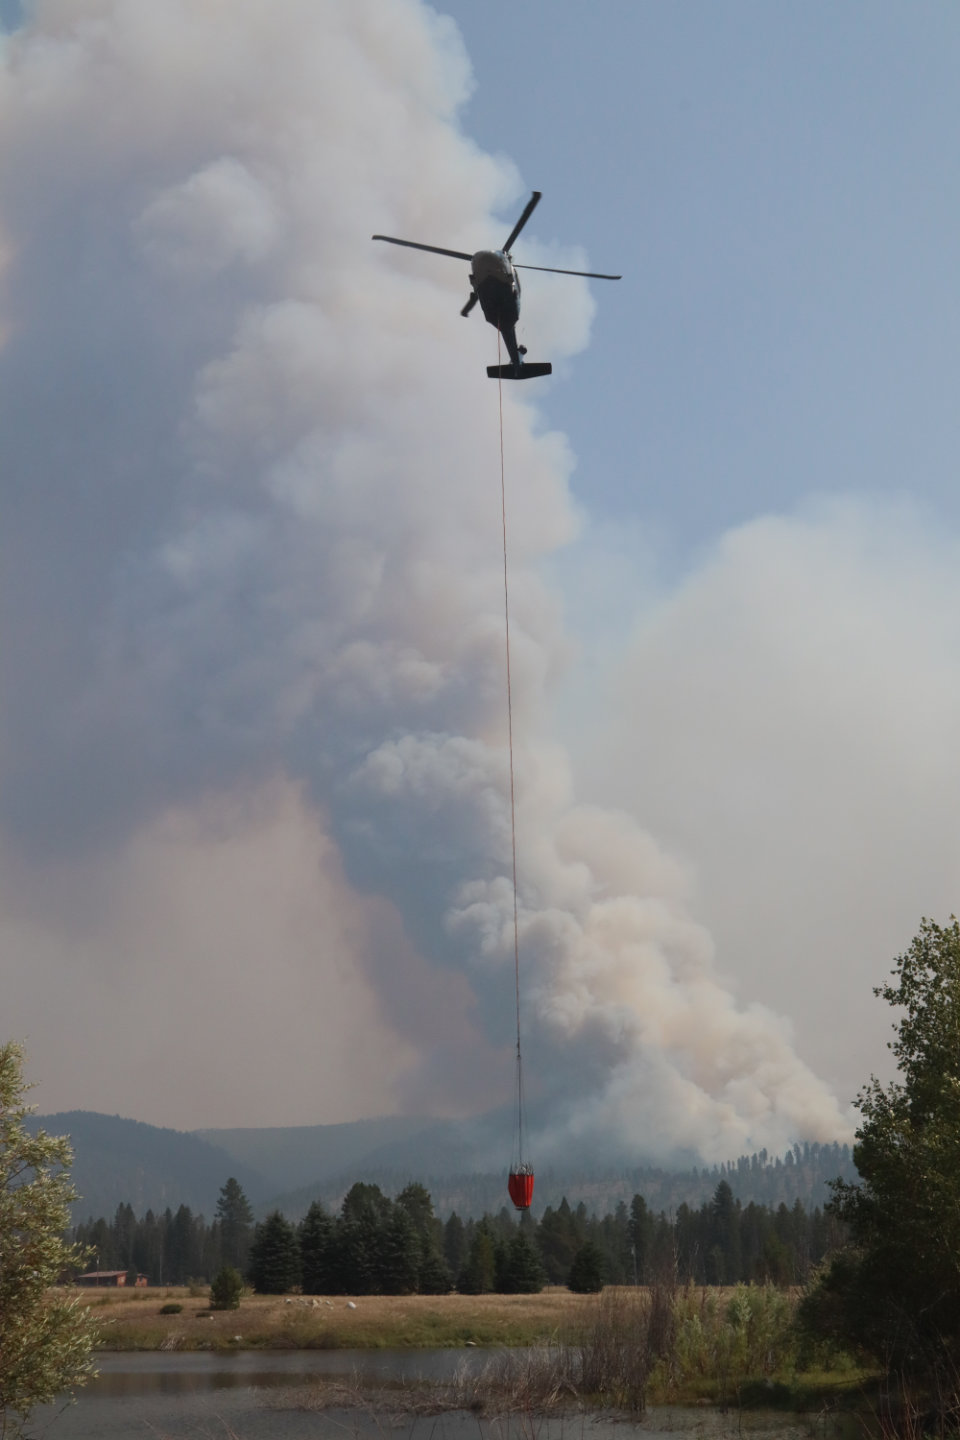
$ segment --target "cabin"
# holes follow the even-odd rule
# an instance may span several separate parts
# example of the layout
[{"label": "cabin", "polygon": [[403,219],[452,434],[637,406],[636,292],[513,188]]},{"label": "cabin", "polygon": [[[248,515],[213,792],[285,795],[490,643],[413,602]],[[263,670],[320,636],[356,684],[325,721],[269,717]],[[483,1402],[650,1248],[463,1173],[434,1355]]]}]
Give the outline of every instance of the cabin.
[{"label": "cabin", "polygon": [[[97,1270],[80,1275],[76,1279],[76,1283],[81,1286],[108,1287],[116,1288],[126,1286],[128,1273],[126,1270],[108,1271],[101,1271]],[[135,1286],[139,1288],[148,1286],[148,1279],[146,1275],[136,1274]]]}]

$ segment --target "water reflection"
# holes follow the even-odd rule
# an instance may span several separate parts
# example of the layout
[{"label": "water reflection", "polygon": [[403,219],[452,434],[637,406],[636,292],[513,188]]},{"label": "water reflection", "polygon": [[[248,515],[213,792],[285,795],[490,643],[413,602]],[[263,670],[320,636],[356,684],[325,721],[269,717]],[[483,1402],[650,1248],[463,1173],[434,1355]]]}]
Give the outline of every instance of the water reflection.
[{"label": "water reflection", "polygon": [[253,1351],[190,1353],[109,1354],[99,1358],[100,1375],[82,1393],[104,1397],[154,1393],[182,1394],[240,1388],[281,1388],[321,1379],[357,1390],[369,1385],[445,1382],[464,1369],[482,1368],[497,1351],[473,1349],[429,1351],[396,1350],[259,1352]]},{"label": "water reflection", "polygon": [[[37,1412],[30,1431],[53,1440],[124,1440],[137,1435],[149,1440],[384,1440],[388,1433],[392,1440],[610,1440],[614,1424],[607,1416],[572,1414],[544,1419],[527,1415],[492,1418],[463,1411],[432,1415],[411,1413],[408,1397],[418,1382],[448,1382],[463,1366],[474,1371],[490,1361],[490,1350],[368,1351],[108,1355],[101,1358],[101,1374],[69,1407],[53,1406]],[[615,1423],[615,1440],[654,1440],[681,1435],[706,1440],[750,1436],[752,1440],[811,1440],[811,1436],[835,1437],[836,1432],[815,1421],[758,1412],[722,1415],[711,1409],[651,1408],[640,1424]],[[365,1389],[377,1391],[377,1405],[366,1404],[361,1397]]]}]

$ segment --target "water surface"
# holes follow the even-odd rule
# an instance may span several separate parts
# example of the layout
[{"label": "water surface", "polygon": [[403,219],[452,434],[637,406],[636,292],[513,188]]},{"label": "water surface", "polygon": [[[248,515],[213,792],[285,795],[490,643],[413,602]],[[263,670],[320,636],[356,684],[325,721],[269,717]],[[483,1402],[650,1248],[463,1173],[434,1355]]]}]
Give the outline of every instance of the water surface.
[{"label": "water surface", "polygon": [[[44,1407],[34,1413],[30,1433],[51,1440],[242,1440],[654,1440],[681,1435],[692,1440],[715,1440],[748,1436],[752,1440],[806,1440],[825,1431],[813,1421],[767,1412],[719,1413],[713,1409],[651,1408],[639,1424],[577,1414],[542,1419],[524,1415],[494,1419],[460,1411],[431,1416],[404,1413],[404,1393],[422,1381],[450,1381],[460,1367],[480,1368],[491,1359],[491,1351],[470,1349],[429,1351],[350,1351],[109,1354],[99,1357],[100,1375],[79,1393],[74,1404]],[[346,1397],[318,1409],[317,1394],[335,1385]],[[382,1398],[374,1409],[359,1397],[373,1386]]]}]

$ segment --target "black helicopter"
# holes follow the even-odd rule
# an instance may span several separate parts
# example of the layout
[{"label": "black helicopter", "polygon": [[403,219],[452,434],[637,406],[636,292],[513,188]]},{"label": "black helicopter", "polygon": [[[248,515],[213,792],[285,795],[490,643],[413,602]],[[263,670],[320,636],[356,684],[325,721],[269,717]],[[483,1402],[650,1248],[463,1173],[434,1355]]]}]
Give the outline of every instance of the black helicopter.
[{"label": "black helicopter", "polygon": [[534,192],[501,250],[482,250],[472,254],[383,235],[374,235],[372,239],[471,261],[471,295],[460,313],[467,317],[478,301],[485,318],[504,338],[511,360],[509,365],[487,366],[487,375],[493,378],[525,379],[552,374],[551,363],[524,362],[525,348],[517,343],[516,328],[520,311],[520,282],[516,270],[525,269],[611,280],[621,279],[617,276],[514,263],[510,251],[541,198],[541,192]]}]

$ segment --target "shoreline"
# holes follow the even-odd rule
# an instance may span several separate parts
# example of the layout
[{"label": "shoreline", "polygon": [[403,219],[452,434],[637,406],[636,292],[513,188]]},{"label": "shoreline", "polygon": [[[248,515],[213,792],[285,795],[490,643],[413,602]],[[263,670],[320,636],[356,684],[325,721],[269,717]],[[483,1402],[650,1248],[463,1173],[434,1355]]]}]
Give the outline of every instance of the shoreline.
[{"label": "shoreline", "polygon": [[[504,1398],[510,1391],[535,1408],[553,1392],[543,1409],[555,1408],[570,1384],[560,1377],[562,1351],[595,1341],[599,1296],[573,1294],[564,1287],[550,1287],[535,1295],[351,1296],[243,1296],[239,1310],[210,1311],[207,1286],[102,1291],[76,1290],[78,1302],[87,1304],[102,1327],[98,1356],[169,1354],[220,1356],[258,1353],[364,1351],[489,1353],[476,1368],[481,1384],[471,1388],[470,1406],[481,1406],[486,1392]],[[762,1374],[742,1373],[735,1381],[728,1367],[709,1366],[680,1375],[661,1365],[635,1378],[635,1393],[651,1405],[723,1407],[745,1410],[776,1409],[785,1414],[839,1414],[861,1405],[872,1377],[854,1369]],[[612,1375],[601,1382],[594,1405],[585,1393],[572,1403],[609,1414],[618,1409],[607,1392]],[[442,1384],[426,1406],[433,1414],[460,1407],[463,1396],[443,1395]],[[614,1304],[635,1298],[635,1289],[619,1293],[611,1286],[603,1295]],[[159,1313],[171,1305],[180,1307],[175,1315]],[[517,1350],[516,1365],[507,1356]]]}]

